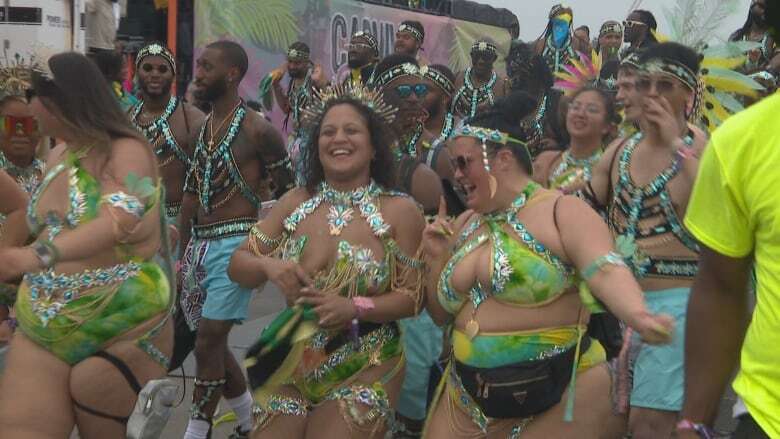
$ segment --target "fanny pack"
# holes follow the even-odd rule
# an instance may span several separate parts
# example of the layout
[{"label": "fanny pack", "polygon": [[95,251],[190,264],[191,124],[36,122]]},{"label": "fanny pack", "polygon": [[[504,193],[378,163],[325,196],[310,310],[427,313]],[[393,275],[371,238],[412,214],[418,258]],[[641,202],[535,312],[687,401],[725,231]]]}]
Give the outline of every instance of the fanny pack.
[{"label": "fanny pack", "polygon": [[[491,418],[505,419],[510,418],[525,418],[539,414],[559,403],[571,379],[575,361],[576,345],[560,353],[545,359],[525,361],[493,368],[482,368],[469,366],[454,360],[455,370],[463,386],[485,415]],[[590,337],[584,336],[581,343],[580,352],[585,353],[590,345]]]}]

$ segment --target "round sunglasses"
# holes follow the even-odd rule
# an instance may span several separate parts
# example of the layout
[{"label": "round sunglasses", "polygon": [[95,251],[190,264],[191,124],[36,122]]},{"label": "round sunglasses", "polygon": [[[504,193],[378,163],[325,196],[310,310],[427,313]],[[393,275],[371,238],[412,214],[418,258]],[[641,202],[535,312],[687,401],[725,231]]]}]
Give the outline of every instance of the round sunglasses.
[{"label": "round sunglasses", "polygon": [[422,98],[426,96],[429,92],[429,88],[427,84],[423,83],[416,84],[404,84],[396,86],[395,90],[397,94],[401,99],[405,99],[410,97],[414,93],[418,98]]}]

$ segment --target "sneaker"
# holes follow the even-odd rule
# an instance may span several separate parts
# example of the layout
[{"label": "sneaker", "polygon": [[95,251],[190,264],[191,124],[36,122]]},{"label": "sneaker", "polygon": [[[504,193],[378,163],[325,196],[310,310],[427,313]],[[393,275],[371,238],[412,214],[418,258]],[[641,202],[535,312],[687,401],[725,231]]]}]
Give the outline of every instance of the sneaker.
[{"label": "sneaker", "polygon": [[236,426],[230,436],[228,436],[228,439],[249,439],[250,430],[244,431],[242,431],[240,426]]}]

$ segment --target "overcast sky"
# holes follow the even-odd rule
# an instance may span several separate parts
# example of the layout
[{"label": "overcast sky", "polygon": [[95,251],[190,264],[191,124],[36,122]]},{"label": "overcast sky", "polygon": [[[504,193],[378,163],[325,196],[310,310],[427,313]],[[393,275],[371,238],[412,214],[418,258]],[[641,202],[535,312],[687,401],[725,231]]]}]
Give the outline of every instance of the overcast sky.
[{"label": "overcast sky", "polygon": [[[607,20],[624,20],[633,4],[639,3],[641,9],[647,9],[654,13],[659,24],[659,31],[663,33],[667,31],[664,9],[671,9],[678,1],[672,0],[570,0],[562,2],[573,8],[575,26],[586,25],[590,27],[592,37],[596,35],[601,24]],[[542,33],[547,22],[547,16],[551,7],[562,0],[478,0],[479,2],[497,7],[507,8],[516,14],[520,22],[520,38],[524,40],[534,39]],[[723,26],[721,37],[725,39],[732,32],[743,24],[747,16],[750,0],[735,0],[739,5],[737,10]],[[707,0],[711,4],[717,4],[724,0]]]}]

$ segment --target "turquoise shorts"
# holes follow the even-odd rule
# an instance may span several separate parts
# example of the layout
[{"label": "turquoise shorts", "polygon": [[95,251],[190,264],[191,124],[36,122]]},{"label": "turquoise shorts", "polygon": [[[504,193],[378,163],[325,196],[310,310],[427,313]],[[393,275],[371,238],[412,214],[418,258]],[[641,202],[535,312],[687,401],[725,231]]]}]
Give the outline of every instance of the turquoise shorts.
[{"label": "turquoise shorts", "polygon": [[672,342],[667,345],[654,346],[642,343],[635,331],[632,342],[640,346],[633,368],[633,386],[630,399],[630,406],[667,411],[681,411],[684,394],[684,349],[687,306],[690,294],[690,288],[675,288],[645,293],[644,297],[649,311],[654,314],[667,314],[674,318],[675,326]]},{"label": "turquoise shorts", "polygon": [[185,317],[191,329],[195,330],[201,317],[213,320],[241,323],[248,317],[248,307],[251,297],[251,290],[240,286],[228,278],[227,269],[233,253],[244,240],[245,236],[232,236],[216,239],[192,239],[186,249],[182,263],[183,279],[181,300]]},{"label": "turquoise shorts", "polygon": [[435,364],[441,353],[443,336],[442,331],[433,321],[424,309],[418,316],[400,320],[399,323],[402,330],[402,339],[406,361],[405,376],[397,409],[400,414],[410,419],[417,420],[422,420],[426,417],[427,409],[427,394],[429,386],[429,378],[431,367]]}]

